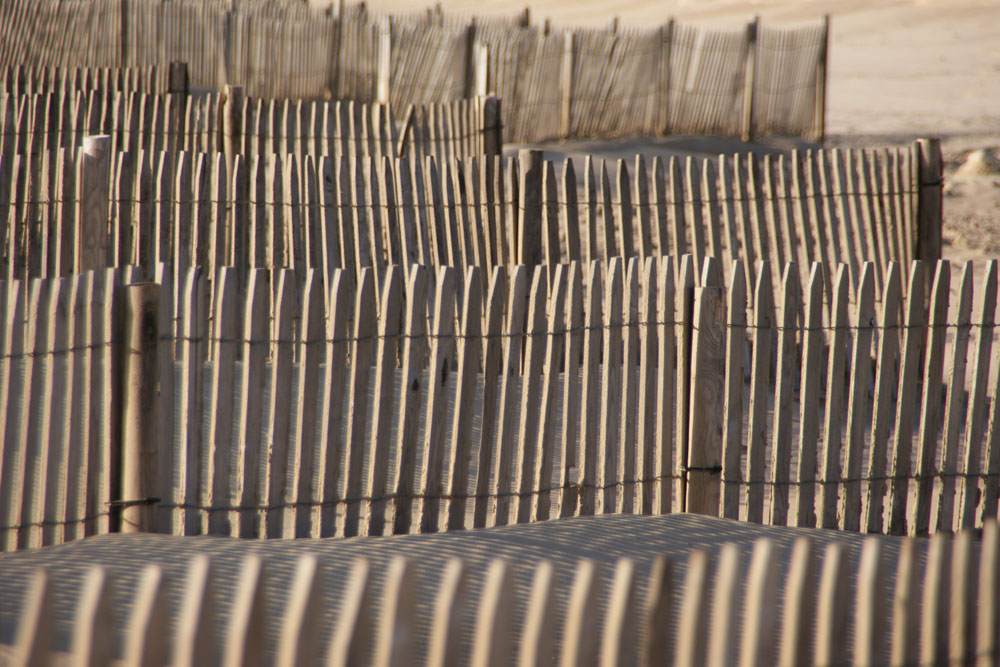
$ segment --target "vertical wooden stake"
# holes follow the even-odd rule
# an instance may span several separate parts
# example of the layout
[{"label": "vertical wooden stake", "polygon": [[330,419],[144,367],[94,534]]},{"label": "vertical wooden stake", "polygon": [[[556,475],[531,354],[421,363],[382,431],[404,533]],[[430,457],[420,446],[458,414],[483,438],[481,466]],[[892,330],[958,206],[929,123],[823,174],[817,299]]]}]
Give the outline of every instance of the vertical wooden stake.
[{"label": "vertical wooden stake", "polygon": [[490,45],[483,42],[476,41],[472,47],[472,95],[475,97],[485,97],[489,94],[490,84]]},{"label": "vertical wooden stake", "polygon": [[814,110],[814,141],[821,144],[825,142],[826,91],[828,80],[829,19],[829,15],[825,14],[822,19],[823,38],[821,47],[817,57],[816,72],[816,84]]},{"label": "vertical wooden stake", "polygon": [[[670,130],[670,116],[669,111],[670,93],[671,55],[675,22],[671,18],[666,25],[661,28],[661,44],[662,52],[660,76],[660,96],[658,102],[660,106],[660,113],[658,127],[663,135],[668,135]],[[662,247],[660,252],[665,252]]]},{"label": "vertical wooden stake", "polygon": [[519,153],[519,169],[520,173],[519,204],[517,235],[517,251],[518,263],[527,266],[534,266],[542,263],[542,236],[541,232],[542,216],[542,190],[543,152],[539,150],[521,149]]},{"label": "vertical wooden stake", "polygon": [[80,228],[77,230],[75,272],[80,273],[105,267],[107,263],[111,145],[111,138],[106,135],[84,137],[82,149],[78,157],[77,198],[79,213],[77,217]]},{"label": "vertical wooden stake", "polygon": [[465,74],[464,97],[468,98],[476,95],[477,75],[476,23],[474,16],[470,20],[466,30],[465,61]]},{"label": "vertical wooden stake", "polygon": [[377,80],[376,101],[381,104],[387,104],[389,100],[391,64],[391,35],[388,18],[386,15],[378,24],[378,48],[376,58],[376,72]]},{"label": "vertical wooden stake", "polygon": [[573,31],[565,31],[564,38],[560,80],[560,133],[563,138],[568,138],[571,131],[571,116],[572,82],[574,62],[574,48],[575,40]]},{"label": "vertical wooden stake", "polygon": [[741,140],[748,143],[752,138],[753,106],[753,100],[755,84],[757,52],[757,43],[759,24],[759,16],[754,16],[753,20],[747,25],[747,48],[745,62],[745,67],[743,113],[741,124]]},{"label": "vertical wooden stake", "polygon": [[156,407],[157,387],[159,285],[155,283],[140,283],[125,287],[124,338],[126,345],[122,359],[123,389],[121,419],[122,438],[121,497],[124,501],[137,501],[124,507],[121,519],[121,532],[135,532],[152,531],[155,527],[155,514],[151,505],[136,502],[154,496],[160,473],[158,464]]},{"label": "vertical wooden stake", "polygon": [[917,199],[917,228],[916,239],[912,240],[916,245],[916,259],[934,263],[941,258],[942,232],[942,162],[940,138],[921,138],[916,142],[919,161],[918,174],[919,189]]}]

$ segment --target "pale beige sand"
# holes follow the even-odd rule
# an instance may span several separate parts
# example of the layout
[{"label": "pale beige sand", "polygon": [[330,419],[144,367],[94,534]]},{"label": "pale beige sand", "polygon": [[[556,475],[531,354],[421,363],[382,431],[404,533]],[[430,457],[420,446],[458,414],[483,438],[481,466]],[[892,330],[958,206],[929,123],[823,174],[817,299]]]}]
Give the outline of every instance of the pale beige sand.
[{"label": "pale beige sand", "polygon": [[[66,648],[73,600],[88,565],[108,566],[121,601],[114,604],[119,639],[139,571],[148,563],[157,563],[165,569],[171,612],[173,616],[188,557],[199,552],[210,556],[217,573],[224,621],[239,563],[246,554],[256,552],[264,558],[267,575],[268,632],[273,641],[297,557],[309,553],[318,555],[325,578],[323,612],[317,621],[332,629],[351,562],[358,557],[370,558],[379,587],[388,561],[397,554],[409,557],[416,563],[421,600],[431,602],[442,567],[450,557],[463,557],[472,572],[475,592],[481,587],[483,574],[490,559],[503,557],[513,568],[517,597],[516,616],[522,615],[533,566],[545,557],[555,563],[557,604],[563,610],[574,566],[582,557],[595,560],[606,582],[616,560],[625,557],[635,559],[640,592],[644,594],[651,564],[661,554],[673,560],[675,587],[681,590],[686,560],[692,549],[704,549],[714,556],[725,542],[735,542],[741,548],[743,569],[747,568],[754,541],[764,536],[775,540],[781,582],[795,538],[806,534],[820,551],[833,541],[844,544],[852,570],[856,568],[864,535],[822,530],[768,527],[694,515],[676,514],[663,516],[617,515],[579,518],[465,532],[373,538],[256,541],[214,537],[175,537],[159,535],[107,535],[60,546],[0,555],[0,644],[12,643],[16,615],[30,571],[39,566],[47,569],[55,592],[56,647]],[[890,595],[901,538],[881,537],[887,573],[884,583],[886,595]],[[430,620],[429,604],[421,604],[422,634]]]}]

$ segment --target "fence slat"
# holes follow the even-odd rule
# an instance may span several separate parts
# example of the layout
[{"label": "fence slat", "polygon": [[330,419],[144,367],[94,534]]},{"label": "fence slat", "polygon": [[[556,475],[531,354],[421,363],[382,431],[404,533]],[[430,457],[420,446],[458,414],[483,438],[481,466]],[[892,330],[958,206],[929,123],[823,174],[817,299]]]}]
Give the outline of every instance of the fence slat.
[{"label": "fence slat", "polygon": [[622,258],[616,257],[609,262],[607,277],[608,288],[606,293],[603,326],[603,351],[601,371],[601,407],[600,438],[597,444],[597,465],[595,481],[599,493],[596,508],[596,513],[616,513],[620,491],[616,483],[620,480],[619,473],[620,451],[619,427],[620,423],[620,397],[622,381],[621,346],[624,267]]},{"label": "fence slat", "polygon": [[235,594],[229,614],[229,625],[224,634],[222,657],[222,664],[228,667],[235,667],[239,665],[261,665],[264,661],[265,621],[267,617],[266,600],[264,596],[264,584],[266,573],[261,557],[252,553],[244,558],[239,569]]},{"label": "fence slat", "polygon": [[880,332],[876,362],[875,388],[873,400],[874,405],[871,429],[866,489],[865,515],[862,523],[868,532],[882,532],[884,499],[886,484],[886,462],[889,421],[892,408],[896,363],[900,338],[896,332],[901,304],[900,272],[898,263],[893,262],[889,266],[888,274],[884,276],[884,289],[882,295],[882,311],[879,323]]},{"label": "fence slat", "polygon": [[494,469],[494,457],[500,457],[501,445],[495,425],[497,416],[497,394],[500,381],[499,375],[507,368],[500,366],[503,362],[503,348],[501,342],[504,324],[503,317],[507,285],[505,268],[501,265],[494,268],[490,282],[484,319],[486,340],[482,366],[483,382],[483,410],[481,424],[473,526],[477,528],[486,526],[489,507],[489,496],[491,488],[491,473]]},{"label": "fence slat", "polygon": [[1000,529],[996,520],[992,519],[984,523],[979,557],[978,592],[976,611],[976,667],[984,667],[994,661],[997,655],[998,643],[1000,636],[1000,577]]},{"label": "fence slat", "polygon": [[601,260],[595,260],[590,263],[589,274],[586,279],[587,285],[583,349],[583,361],[581,395],[580,438],[581,473],[579,511],[580,515],[593,515],[596,510],[596,491],[601,421],[600,416],[600,364],[603,335],[601,330],[604,306],[603,287],[604,270]]},{"label": "fence slat", "polygon": [[741,641],[740,662],[741,666],[775,664],[777,659],[776,615],[765,611],[773,608],[777,599],[777,570],[774,555],[774,542],[765,538],[755,541],[748,571],[744,607],[744,623]]},{"label": "fence slat", "polygon": [[[368,495],[367,508],[367,520],[360,532],[367,535],[373,528],[376,534],[382,534],[386,506],[387,476],[390,465],[391,420],[393,415],[395,375],[399,340],[403,282],[402,267],[394,265],[388,267],[382,282],[382,293],[379,303],[381,315],[378,320],[378,335],[375,354],[376,361],[373,412],[371,416],[371,432],[368,449],[367,468],[365,472],[365,488]],[[352,521],[359,521],[352,512]]]},{"label": "fence slat", "polygon": [[754,299],[753,324],[753,357],[751,362],[750,413],[748,429],[747,480],[747,522],[762,523],[764,515],[764,495],[766,483],[765,461],[767,442],[768,379],[771,371],[772,328],[774,319],[770,267],[770,262],[764,261],[759,265]]},{"label": "fence slat", "polygon": [[514,486],[514,466],[517,459],[514,438],[514,404],[519,393],[518,380],[520,376],[522,335],[527,307],[527,297],[529,269],[519,265],[513,271],[510,282],[510,295],[507,306],[507,320],[504,333],[506,337],[499,404],[499,422],[497,428],[495,463],[496,467],[491,473],[494,504],[491,525],[506,525]]},{"label": "fence slat", "polygon": [[964,530],[951,539],[951,571],[950,592],[947,615],[949,623],[949,648],[948,659],[951,664],[960,664],[970,662],[975,653],[976,633],[976,610],[974,606],[976,599],[973,593],[976,589],[976,572],[973,559],[973,535],[971,530]]},{"label": "fence slat", "polygon": [[[545,337],[544,379],[538,418],[540,422],[537,429],[538,434],[537,471],[532,475],[538,491],[534,499],[529,499],[531,522],[547,520],[551,513],[553,476],[557,446],[555,422],[556,389],[560,366],[563,359],[563,349],[566,343],[564,331],[566,327],[564,310],[566,306],[568,285],[567,281],[568,265],[559,265],[555,269],[548,305],[547,330],[550,334]],[[563,382],[569,382],[569,365],[563,377]]]},{"label": "fence slat", "polygon": [[794,376],[794,367],[797,361],[796,334],[801,306],[798,272],[795,264],[789,263],[785,267],[781,284],[782,301],[777,329],[777,356],[775,370],[774,418],[772,447],[771,474],[772,479],[770,523],[774,525],[786,525],[791,493],[791,459]]},{"label": "fence slat", "polygon": [[599,663],[602,667],[624,664],[634,664],[638,656],[635,628],[639,618],[640,605],[637,596],[634,561],[628,558],[621,558],[616,563],[610,591],[610,597],[606,611],[605,620],[601,641],[601,649]]},{"label": "fence slat", "polygon": [[468,570],[460,558],[450,558],[444,568],[434,601],[434,619],[429,638],[426,664],[430,667],[437,667],[453,664],[460,659],[462,622],[472,611],[472,598],[470,594],[470,579]]},{"label": "fence slat", "polygon": [[269,442],[264,459],[264,478],[262,482],[262,495],[266,502],[266,507],[262,513],[263,524],[261,534],[270,539],[285,535],[285,524],[293,520],[291,504],[287,502],[289,462],[289,448],[297,445],[289,442],[292,432],[292,412],[291,397],[293,390],[294,319],[299,311],[295,289],[293,271],[286,269],[278,269],[273,272],[275,283],[274,287],[273,320],[271,334],[271,367],[268,379],[270,390],[266,407],[266,434],[264,442]]},{"label": "fence slat", "polygon": [[912,664],[917,662],[919,645],[919,595],[920,585],[917,550],[919,544],[916,540],[908,539],[901,544],[899,559],[897,565],[892,614],[892,629],[890,653],[890,665],[897,666]]},{"label": "fence slat", "polygon": [[937,531],[953,531],[956,479],[958,468],[959,430],[961,424],[967,361],[967,353],[971,329],[973,284],[973,265],[967,261],[963,269],[958,291],[958,299],[954,308],[955,332],[948,360],[950,375],[947,381],[947,397],[940,460],[941,486],[936,507],[936,516],[932,521]]},{"label": "fence slat", "polygon": [[150,564],[143,568],[137,587],[128,625],[125,631],[124,660],[125,665],[158,667],[167,664],[167,633],[162,631],[167,619],[167,606],[163,571],[158,565]]},{"label": "fence slat", "polygon": [[552,664],[555,652],[554,632],[555,628],[555,597],[553,568],[551,561],[542,560],[535,567],[528,600],[517,659],[518,667],[529,667]]},{"label": "fence slat", "polygon": [[416,611],[416,582],[413,567],[405,558],[397,556],[390,561],[382,593],[381,607],[376,624],[373,651],[370,664],[380,667],[402,666],[411,664],[417,648],[415,626],[417,620]]},{"label": "fence slat", "polygon": [[997,297],[998,261],[992,260],[987,263],[979,311],[976,318],[978,326],[973,361],[975,371],[969,389],[965,444],[960,513],[958,519],[958,527],[963,529],[975,527],[975,510],[981,495],[979,474],[983,435],[983,417],[987,399],[986,394],[990,373]]},{"label": "fence slat", "polygon": [[175,635],[172,654],[173,663],[184,667],[189,667],[215,661],[218,657],[217,650],[222,647],[218,639],[220,633],[217,624],[215,592],[217,580],[207,556],[198,553],[188,562],[186,580],[181,595],[178,617],[179,621]]},{"label": "fence slat", "polygon": [[73,616],[70,652],[73,664],[86,665],[109,664],[114,651],[112,627],[112,583],[108,579],[107,573],[102,567],[92,566],[86,572]]},{"label": "fence slat", "polygon": [[557,496],[558,516],[564,518],[575,514],[579,501],[579,482],[583,454],[581,446],[584,442],[581,426],[582,413],[587,408],[580,406],[583,398],[579,369],[583,351],[583,289],[582,266],[579,261],[572,261],[567,270],[566,326],[567,330],[564,346],[561,428],[560,440],[563,448],[563,468],[560,475],[561,483]]},{"label": "fence slat", "polygon": [[924,323],[928,321],[924,309],[924,294],[925,276],[923,263],[916,262],[911,265],[906,301],[906,309],[898,390],[898,406],[893,434],[894,439],[890,472],[891,481],[889,494],[890,498],[888,529],[889,534],[900,535],[906,534],[907,504],[909,497],[914,416],[914,407],[918,397],[916,393],[921,353],[924,343]]},{"label": "fence slat", "polygon": [[[542,368],[546,343],[552,345],[553,341],[545,341],[546,312],[548,292],[548,274],[545,266],[535,266],[529,295],[529,302],[525,324],[525,336],[524,359],[521,371],[522,378],[518,429],[518,451],[515,457],[514,489],[517,493],[513,519],[505,518],[499,525],[509,523],[525,523],[530,521],[533,491],[538,488],[538,460],[542,444],[539,437],[542,415],[540,415]],[[547,485],[549,480],[541,480]]]},{"label": "fence slat", "polygon": [[598,611],[601,589],[596,577],[596,568],[594,562],[588,559],[581,559],[576,564],[567,604],[562,636],[562,644],[559,662],[561,667],[572,667],[596,654],[600,637],[598,625]]},{"label": "fence slat", "polygon": [[[420,532],[436,532],[439,524],[439,502],[443,493],[443,470],[445,451],[445,423],[447,419],[447,387],[452,370],[452,358],[454,351],[453,329],[456,298],[456,281],[455,268],[443,267],[438,270],[434,311],[434,326],[429,365],[429,383],[425,413],[425,434],[422,454],[424,461],[423,478],[418,488],[424,494],[419,523]],[[405,518],[407,507],[405,501],[397,504],[394,533],[407,532],[410,527]]]},{"label": "fence slat", "polygon": [[949,590],[951,563],[950,559],[949,538],[941,532],[932,535],[927,551],[924,571],[920,636],[920,663],[939,664],[948,660],[950,627],[949,616]]},{"label": "fence slat", "polygon": [[53,603],[46,571],[40,568],[33,572],[26,588],[24,599],[19,611],[20,620],[17,625],[16,634],[14,640],[12,664],[28,667],[39,667],[50,664],[51,658],[50,652],[54,618],[52,612]]},{"label": "fence slat", "polygon": [[871,341],[875,324],[874,305],[874,264],[869,262],[864,265],[857,288],[855,319],[856,333],[850,360],[851,376],[848,394],[847,434],[848,438],[845,465],[846,484],[844,490],[843,510],[840,529],[848,531],[858,531],[861,524],[862,462],[864,447],[865,420],[867,411],[864,401],[871,375]]},{"label": "fence slat", "polygon": [[513,656],[513,643],[509,639],[513,624],[513,612],[512,585],[510,568],[503,560],[495,559],[488,566],[475,617],[472,651],[469,662],[472,667],[485,667],[489,665],[510,664]]},{"label": "fence slat", "polygon": [[350,355],[351,360],[349,384],[349,397],[347,405],[353,407],[347,411],[347,425],[343,471],[344,489],[343,501],[345,505],[343,522],[338,531],[338,536],[353,536],[357,534],[357,526],[362,490],[361,472],[363,463],[365,430],[368,408],[358,409],[367,405],[370,365],[373,341],[376,329],[375,277],[373,269],[366,268],[361,274],[355,297],[353,340]]},{"label": "fence slat", "polygon": [[639,338],[640,314],[639,310],[640,268],[640,258],[632,257],[628,260],[625,286],[623,312],[623,335],[621,412],[619,431],[619,438],[621,450],[619,464],[620,473],[616,477],[623,482],[619,492],[618,511],[628,514],[634,513],[636,503],[637,455],[637,420],[636,407],[638,387],[636,373],[639,362]]},{"label": "fence slat", "polygon": [[810,645],[814,611],[816,606],[815,589],[814,553],[811,541],[805,536],[796,539],[792,549],[791,560],[785,582],[781,629],[780,633],[779,664],[785,667],[808,664],[810,657]]},{"label": "fence slat", "polygon": [[822,468],[816,504],[818,527],[835,530],[837,524],[838,495],[841,488],[842,462],[842,439],[844,386],[847,375],[845,360],[847,354],[848,302],[849,280],[847,264],[839,264],[832,286],[830,332],[829,336],[825,416],[824,414]]},{"label": "fence slat", "polygon": [[371,583],[369,562],[364,559],[356,559],[351,567],[339,614],[330,642],[326,664],[330,667],[351,667],[369,664],[369,650],[375,630],[372,611],[374,594]]},{"label": "fence slat", "polygon": [[815,483],[817,470],[817,444],[819,437],[819,400],[821,372],[820,359],[823,343],[824,272],[821,264],[815,262],[812,266],[807,287],[808,294],[803,305],[805,309],[802,360],[799,401],[800,405],[797,482],[792,513],[795,517],[795,526],[816,527]]},{"label": "fence slat", "polygon": [[[724,544],[719,554],[712,600],[710,627],[697,638],[708,643],[706,664],[715,667],[736,664],[738,644],[736,641],[709,641],[708,637],[731,637],[736,633],[737,623],[738,597],[742,568],[739,548],[734,544]],[[649,632],[658,632],[658,629],[649,628]]]},{"label": "fence slat", "polygon": [[853,659],[855,665],[872,665],[881,660],[881,644],[885,637],[886,597],[881,588],[884,582],[884,567],[881,541],[876,538],[866,538],[862,548],[857,579],[856,607],[854,629],[854,648]]},{"label": "fence slat", "polygon": [[848,577],[848,565],[845,548],[842,543],[830,542],[824,552],[817,598],[814,662],[820,665],[847,664],[849,645],[844,639],[848,627],[851,610],[849,604],[849,590],[845,583]]}]

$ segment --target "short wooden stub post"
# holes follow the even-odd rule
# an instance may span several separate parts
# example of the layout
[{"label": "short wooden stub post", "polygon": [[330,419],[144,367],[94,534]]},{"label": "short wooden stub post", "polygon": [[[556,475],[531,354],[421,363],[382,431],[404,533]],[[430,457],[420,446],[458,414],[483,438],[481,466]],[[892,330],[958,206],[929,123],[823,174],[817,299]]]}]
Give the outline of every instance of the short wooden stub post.
[{"label": "short wooden stub post", "polygon": [[941,258],[942,230],[943,177],[942,168],[943,164],[939,138],[922,138],[917,140],[917,153],[919,161],[918,173],[917,218],[916,259],[928,262],[936,262]]},{"label": "short wooden stub post", "polygon": [[476,34],[477,34],[475,17],[470,20],[466,30],[465,59],[465,68],[464,97],[472,97],[476,95],[477,74],[476,61]]},{"label": "short wooden stub post", "polygon": [[227,85],[225,89],[220,124],[222,128],[220,152],[224,153],[226,158],[227,174],[233,174],[234,156],[243,153],[242,141],[243,131],[242,123],[243,119],[242,111],[244,106],[244,90],[242,86]]},{"label": "short wooden stub post", "polygon": [[719,512],[721,474],[722,470],[722,445],[725,362],[726,297],[724,288],[716,285],[694,288],[694,328],[692,341],[689,434],[686,469],[686,493],[684,511],[717,516]]},{"label": "short wooden stub post", "polygon": [[753,108],[753,101],[755,84],[759,23],[759,16],[754,16],[753,20],[747,25],[747,48],[745,62],[743,113],[741,124],[741,140],[748,143],[752,138]]},{"label": "short wooden stub post", "polygon": [[519,265],[534,266],[542,263],[542,189],[543,155],[542,150],[523,149],[519,150],[519,170],[520,176],[519,199],[519,210],[517,234],[518,242],[517,255]]},{"label": "short wooden stub post", "polygon": [[822,43],[817,57],[815,102],[814,111],[814,141],[821,144],[825,141],[826,91],[828,80],[829,17],[828,13],[822,17]]},{"label": "short wooden stub post", "polygon": [[146,532],[155,529],[155,509],[147,500],[154,495],[160,473],[158,463],[157,386],[159,285],[155,283],[139,283],[124,287],[124,340],[126,344],[122,358],[122,395],[121,426],[122,440],[121,495],[122,503],[121,532]]},{"label": "short wooden stub post", "polygon": [[189,82],[188,63],[176,61],[169,64],[168,75],[168,85],[167,92],[173,94],[187,95],[189,92]]},{"label": "short wooden stub post", "polygon": [[106,267],[108,256],[109,202],[111,147],[111,137],[106,135],[84,137],[81,153],[78,157],[77,200],[80,208],[78,218],[80,227],[77,231],[77,259],[74,263],[76,272],[80,273]]},{"label": "short wooden stub post", "polygon": [[483,126],[482,130],[484,134],[483,150],[485,156],[502,155],[503,139],[503,132],[500,99],[494,96],[488,96],[483,102]]}]

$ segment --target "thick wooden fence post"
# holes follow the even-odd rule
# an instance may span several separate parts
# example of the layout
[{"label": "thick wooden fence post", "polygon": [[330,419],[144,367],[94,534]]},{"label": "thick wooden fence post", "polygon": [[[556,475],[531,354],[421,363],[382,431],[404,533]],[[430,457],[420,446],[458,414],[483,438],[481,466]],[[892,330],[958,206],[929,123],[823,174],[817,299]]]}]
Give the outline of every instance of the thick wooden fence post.
[{"label": "thick wooden fence post", "polygon": [[573,31],[568,30],[564,32],[563,52],[561,65],[560,82],[560,134],[562,138],[568,138],[571,131],[571,122],[572,82],[574,62],[574,49],[575,41]]},{"label": "thick wooden fence post", "polygon": [[816,83],[814,117],[814,141],[821,144],[825,141],[826,91],[828,79],[829,18],[828,14],[823,16],[822,23],[823,34],[821,47],[817,57],[816,70]]},{"label": "thick wooden fence post", "polygon": [[518,224],[517,229],[517,255],[519,265],[534,266],[542,263],[542,192],[543,154],[542,150],[522,149],[519,152],[519,169],[520,175]]},{"label": "thick wooden fence post", "polygon": [[176,61],[169,64],[167,93],[186,95],[189,93],[189,80],[188,63]]},{"label": "thick wooden fence post", "polygon": [[122,435],[121,486],[122,511],[121,518],[121,532],[147,532],[155,529],[155,514],[153,506],[145,501],[154,494],[160,474],[157,443],[159,442],[156,405],[157,389],[159,285],[155,283],[140,283],[124,287],[124,351],[122,357],[122,384],[121,431]]},{"label": "thick wooden fence post", "polygon": [[76,231],[76,251],[75,272],[79,273],[106,267],[108,255],[109,205],[111,150],[111,137],[106,135],[85,137],[78,159],[77,196],[79,211],[77,218],[80,227]]},{"label": "thick wooden fence post", "polygon": [[745,60],[745,67],[743,113],[741,124],[741,140],[747,142],[752,139],[753,105],[756,71],[758,33],[759,27],[759,16],[755,16],[747,27],[747,48]]},{"label": "thick wooden fence post", "polygon": [[722,436],[724,425],[726,329],[726,294],[716,271],[710,270],[709,265],[715,261],[710,259],[705,262],[703,286],[694,288],[694,323],[692,336],[689,435],[685,472],[687,480],[686,486],[685,511],[718,516],[719,510],[722,463]]},{"label": "thick wooden fence post", "polygon": [[917,218],[917,227],[915,240],[916,248],[915,259],[928,262],[937,262],[941,257],[942,233],[942,193],[943,183],[940,138],[921,138],[916,141],[919,164],[918,169]]},{"label": "thick wooden fence post", "polygon": [[502,155],[503,143],[503,130],[500,99],[494,96],[489,96],[483,100],[483,111],[482,115],[483,123],[483,154],[490,157]]}]

